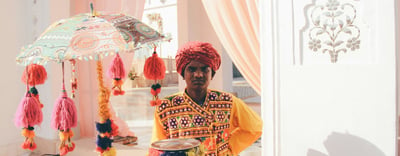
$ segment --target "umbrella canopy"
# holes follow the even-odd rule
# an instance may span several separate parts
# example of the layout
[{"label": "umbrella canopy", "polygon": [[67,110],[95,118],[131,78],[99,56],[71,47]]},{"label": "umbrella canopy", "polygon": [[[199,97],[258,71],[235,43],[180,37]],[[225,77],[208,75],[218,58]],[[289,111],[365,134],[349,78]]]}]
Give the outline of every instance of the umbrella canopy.
[{"label": "umbrella canopy", "polygon": [[65,19],[59,20],[48,27],[39,37],[34,43],[23,48],[16,59],[17,63],[25,65],[34,63],[39,64],[44,64],[50,61],[61,62],[67,60],[75,59],[86,60],[93,59],[97,60],[104,56],[107,56],[115,52],[128,51],[144,47],[148,43],[154,43],[170,39],[162,35],[150,27],[135,18],[121,14],[100,14],[93,16],[88,13],[86,14],[81,14]]}]

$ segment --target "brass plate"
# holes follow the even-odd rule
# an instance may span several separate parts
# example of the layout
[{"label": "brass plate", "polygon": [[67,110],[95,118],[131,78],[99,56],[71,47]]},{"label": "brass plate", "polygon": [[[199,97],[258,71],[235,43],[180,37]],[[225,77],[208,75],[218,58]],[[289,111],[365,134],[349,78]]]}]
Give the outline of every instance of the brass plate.
[{"label": "brass plate", "polygon": [[158,150],[165,151],[177,151],[189,149],[199,146],[201,143],[201,142],[195,139],[187,138],[185,139],[168,139],[157,141],[151,144],[151,147]]}]

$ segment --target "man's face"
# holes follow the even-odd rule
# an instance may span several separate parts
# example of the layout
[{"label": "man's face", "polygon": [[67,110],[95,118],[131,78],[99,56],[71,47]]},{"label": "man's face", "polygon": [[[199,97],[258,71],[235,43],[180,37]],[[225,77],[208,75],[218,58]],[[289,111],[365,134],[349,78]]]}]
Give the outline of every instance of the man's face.
[{"label": "man's face", "polygon": [[202,90],[207,89],[208,86],[212,77],[212,71],[210,67],[200,62],[195,61],[191,61],[188,65],[186,65],[184,72],[184,81],[185,79],[187,85],[187,89],[192,90]]}]

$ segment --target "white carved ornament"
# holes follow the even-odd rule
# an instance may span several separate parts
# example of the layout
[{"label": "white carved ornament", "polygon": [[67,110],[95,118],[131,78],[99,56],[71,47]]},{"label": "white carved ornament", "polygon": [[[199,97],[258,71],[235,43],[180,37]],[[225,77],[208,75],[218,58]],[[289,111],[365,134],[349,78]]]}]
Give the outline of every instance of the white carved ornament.
[{"label": "white carved ornament", "polygon": [[347,53],[349,50],[354,51],[360,49],[360,30],[354,23],[357,16],[357,12],[355,8],[352,4],[348,3],[341,4],[338,0],[329,0],[323,5],[316,5],[311,8],[312,9],[310,17],[311,27],[308,32],[309,39],[308,42],[308,48],[315,52],[329,53],[331,59],[331,63],[336,63],[338,60],[338,56],[340,52]]}]

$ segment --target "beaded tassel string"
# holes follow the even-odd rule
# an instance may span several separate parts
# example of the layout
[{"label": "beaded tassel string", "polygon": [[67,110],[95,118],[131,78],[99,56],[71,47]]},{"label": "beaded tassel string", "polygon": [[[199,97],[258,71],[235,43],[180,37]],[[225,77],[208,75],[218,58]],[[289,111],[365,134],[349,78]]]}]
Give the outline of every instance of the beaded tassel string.
[{"label": "beaded tassel string", "polygon": [[113,85],[112,89],[113,95],[117,96],[120,95],[124,95],[125,91],[122,90],[122,88],[123,82],[126,76],[124,65],[122,60],[120,57],[119,53],[117,53],[114,58],[107,72],[108,77],[112,79],[113,79]]},{"label": "beaded tassel string", "polygon": [[145,62],[143,73],[144,75],[147,79],[154,80],[154,84],[151,87],[151,91],[150,91],[153,96],[153,98],[150,102],[151,107],[152,106],[156,106],[161,104],[161,100],[158,99],[158,94],[159,94],[161,90],[161,85],[156,81],[164,79],[166,69],[165,64],[162,58],[158,57],[157,53],[156,52],[156,46],[154,46],[154,51],[151,57],[147,58]]},{"label": "beaded tassel string", "polygon": [[73,132],[71,128],[76,127],[77,125],[77,110],[73,100],[67,96],[67,92],[65,88],[64,71],[64,62],[62,62],[62,92],[61,94],[55,102],[52,114],[51,127],[54,129],[59,131],[59,137],[61,142],[59,146],[60,155],[65,155],[69,152],[73,151],[75,147],[75,143],[70,140],[73,136]]},{"label": "beaded tassel string", "polygon": [[70,59],[71,65],[71,78],[70,83],[71,81],[71,97],[74,98],[75,98],[76,90],[78,89],[77,76],[76,65],[76,61],[77,60],[73,59],[71,61]]},{"label": "beaded tassel string", "polygon": [[24,149],[28,149],[32,151],[36,149],[36,144],[34,141],[35,134],[34,129],[34,125],[40,125],[43,119],[43,115],[41,109],[41,105],[37,98],[35,98],[29,90],[29,80],[30,78],[28,70],[29,67],[27,66],[25,71],[26,73],[26,78],[25,76],[26,84],[26,93],[24,97],[21,101],[18,107],[16,112],[14,121],[16,126],[19,127],[23,127],[22,132],[21,134],[25,137],[25,141],[22,143],[21,147]]}]

